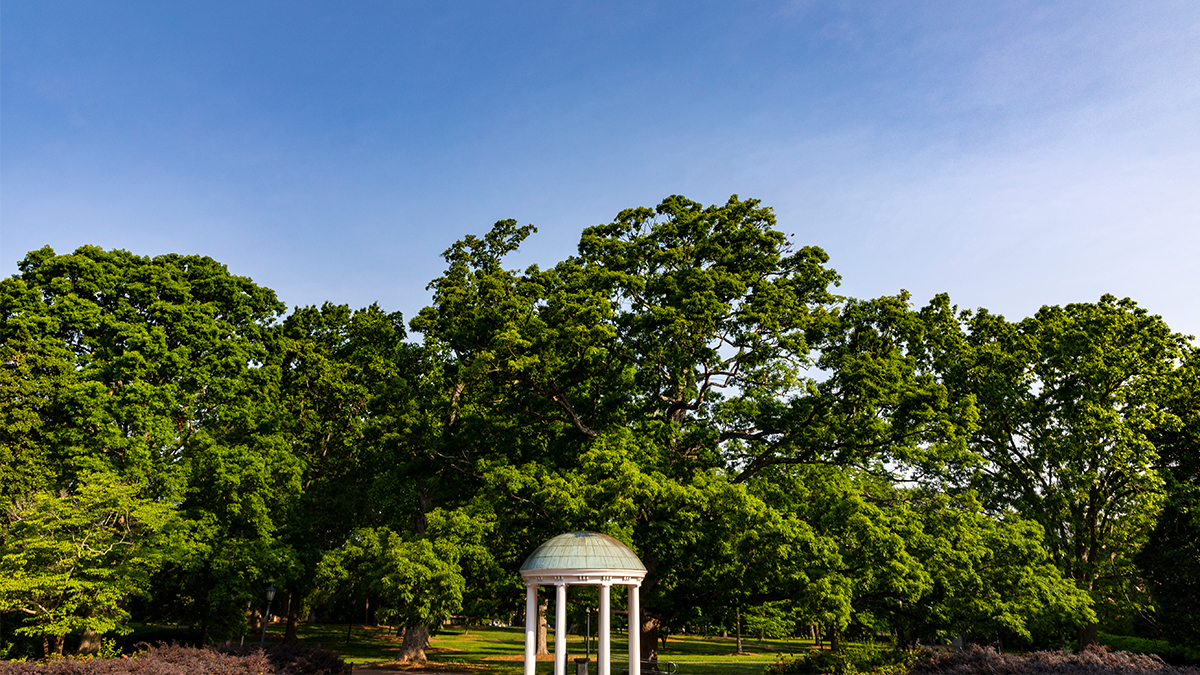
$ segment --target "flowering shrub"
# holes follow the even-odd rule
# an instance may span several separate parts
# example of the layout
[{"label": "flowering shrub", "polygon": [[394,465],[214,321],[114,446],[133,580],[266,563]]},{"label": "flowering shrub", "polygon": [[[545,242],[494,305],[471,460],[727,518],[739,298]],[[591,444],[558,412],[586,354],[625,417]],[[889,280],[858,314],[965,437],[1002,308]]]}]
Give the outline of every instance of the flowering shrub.
[{"label": "flowering shrub", "polygon": [[331,652],[295,644],[276,645],[264,650],[233,645],[220,645],[202,649],[160,643],[131,657],[113,658],[58,658],[45,663],[31,662],[0,662],[0,675],[316,675],[331,675],[349,672],[349,668],[341,659]]},{"label": "flowering shrub", "polygon": [[1001,653],[990,647],[984,648],[972,645],[961,651],[925,650],[925,655],[914,664],[911,671],[913,675],[941,674],[966,675],[1032,675],[1053,673],[1059,675],[1116,675],[1133,674],[1156,675],[1200,675],[1200,669],[1192,667],[1172,667],[1157,656],[1112,651],[1100,645],[1094,645],[1079,654],[1063,651],[1039,651],[1021,655]]},{"label": "flowering shrub", "polygon": [[875,675],[1035,675],[1200,675],[1200,669],[1193,667],[1173,667],[1157,656],[1111,651],[1103,646],[1095,645],[1078,654],[1062,651],[1040,651],[1021,655],[1001,653],[990,647],[983,648],[972,645],[961,651],[937,649],[909,650],[887,649],[866,645],[849,647],[836,651],[811,650],[800,656],[779,656],[776,662],[765,669],[767,675],[803,674],[838,675],[870,674]]},{"label": "flowering shrub", "polygon": [[[273,672],[283,675],[331,675],[351,671],[346,663],[332,651],[305,646],[294,642],[270,646],[266,651],[267,658],[275,668]],[[257,646],[240,646],[231,644],[215,645],[208,649],[222,653],[245,657],[252,656],[260,650]]]}]

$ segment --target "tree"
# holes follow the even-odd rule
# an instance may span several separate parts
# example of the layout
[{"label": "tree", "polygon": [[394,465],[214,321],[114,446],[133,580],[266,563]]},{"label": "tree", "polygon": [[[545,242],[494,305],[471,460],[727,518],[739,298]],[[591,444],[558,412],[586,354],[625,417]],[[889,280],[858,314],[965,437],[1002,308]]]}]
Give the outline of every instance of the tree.
[{"label": "tree", "polygon": [[[406,343],[402,315],[385,313],[376,305],[352,312],[348,306],[328,304],[296,309],[283,323],[275,347],[281,374],[280,393],[281,433],[301,468],[300,488],[280,512],[281,538],[292,554],[287,586],[291,594],[285,639],[295,640],[300,607],[313,586],[317,567],[324,553],[341,545],[355,528],[368,528],[386,523],[394,526],[400,516],[392,507],[385,516],[383,506],[394,500],[378,490],[379,477],[395,470],[398,459],[381,438],[396,418],[404,420],[412,403],[407,380],[412,377],[418,349]],[[410,504],[403,516],[411,518],[416,505]]]},{"label": "tree", "polygon": [[[956,398],[974,398],[980,412],[968,442],[980,463],[963,481],[976,489],[991,512],[1011,509],[1042,526],[1052,559],[1068,578],[1093,595],[1101,621],[1114,621],[1138,609],[1141,602],[1132,583],[1137,574],[1132,555],[1142,548],[1162,502],[1163,482],[1154,435],[1179,426],[1180,419],[1163,405],[1179,376],[1178,366],[1187,346],[1187,337],[1172,333],[1160,317],[1152,316],[1131,301],[1105,296],[1098,302],[1043,307],[1031,318],[1013,324],[984,310],[956,314],[942,295],[925,310],[932,323],[945,327],[933,349],[933,367]],[[1080,647],[1096,640],[1096,622],[1080,628]]]},{"label": "tree", "polygon": [[[182,519],[179,555],[164,566],[155,579],[155,601],[143,607],[145,619],[196,626],[199,630],[198,643],[207,644],[212,633],[229,639],[247,631],[247,607],[261,600],[263,591],[270,581],[281,579],[294,565],[294,555],[278,534],[287,507],[300,493],[301,462],[294,456],[269,418],[240,432],[223,434],[222,442],[193,442],[187,466],[189,477],[184,495],[176,510]],[[255,417],[267,414],[258,408],[270,408],[273,401],[269,388],[262,399],[247,402]]]},{"label": "tree", "polygon": [[[88,246],[61,257],[48,248],[27,255],[18,276],[0,282],[0,499],[24,505],[33,493],[78,492],[97,474],[139,488],[130,498],[170,506],[181,518],[156,577],[158,598],[148,616],[198,623],[203,643],[211,631],[237,634],[247,606],[270,581],[289,593],[288,637],[310,595],[322,607],[365,593],[379,617],[405,627],[406,653],[418,657],[430,624],[461,608],[480,613],[519,611],[524,593],[514,573],[527,554],[550,535],[575,528],[607,532],[630,544],[647,565],[639,628],[645,657],[654,659],[659,635],[688,624],[728,622],[731,614],[779,608],[829,628],[834,639],[852,622],[934,632],[969,626],[1027,634],[1035,622],[1086,618],[1086,604],[1046,565],[1038,527],[1073,512],[1041,486],[1030,495],[1001,484],[1004,453],[986,454],[1007,415],[1023,415],[1017,447],[1047,453],[1034,468],[1056,467],[1054,489],[1066,495],[1091,478],[1067,481],[1056,463],[1093,436],[1126,459],[1152,461],[1141,440],[1170,427],[1173,413],[1157,410],[1151,368],[1119,382],[1120,396],[1080,406],[1071,369],[1083,363],[1091,387],[1107,367],[1161,358],[1077,337],[1103,334],[1124,312],[1049,311],[1015,329],[985,313],[958,316],[944,302],[915,313],[906,293],[862,301],[834,294],[838,276],[819,247],[795,248],[758,201],[737,199],[709,207],[676,196],[583,231],[577,254],[547,269],[507,270],[502,263],[534,230],[501,220],[483,237],[467,237],[446,251],[447,271],[430,285],[434,301],[409,323],[424,342],[409,344],[399,314],[332,304],[299,309],[285,319],[273,293],[199,256],[142,257]],[[1079,579],[1063,532],[1046,530],[1057,563]],[[1121,335],[1153,347],[1156,323],[1143,321]],[[1155,504],[1121,493],[1122,508],[1147,511]],[[1146,488],[1130,470],[1110,476]],[[1140,520],[1121,524],[1131,538]]]},{"label": "tree", "polygon": [[1058,620],[1072,623],[1090,617],[1089,599],[1049,562],[1039,526],[1008,512],[993,518],[969,493],[949,494],[935,488],[897,481],[894,476],[850,468],[809,466],[793,467],[755,486],[764,500],[778,510],[791,513],[814,529],[814,539],[827,546],[824,557],[810,556],[806,574],[820,592],[806,591],[787,599],[791,610],[808,622],[824,625],[835,643],[841,631],[853,624],[872,632],[896,630],[902,644],[919,638],[961,633],[994,638],[1000,632],[1027,639],[1045,624]]},{"label": "tree", "polygon": [[424,662],[430,625],[441,623],[461,607],[464,583],[459,564],[461,552],[457,541],[448,536],[435,539],[403,537],[383,527],[357,529],[342,546],[327,553],[321,563],[317,578],[324,590],[324,598],[329,599],[337,592],[356,592],[366,597],[377,596],[383,601],[378,613],[383,620],[396,623],[406,629],[400,660]]},{"label": "tree", "polygon": [[786,637],[794,632],[797,623],[785,604],[781,601],[764,603],[749,609],[743,616],[747,631],[756,636],[760,642],[767,638],[781,638]]},{"label": "tree", "polygon": [[1166,501],[1155,526],[1135,561],[1150,585],[1154,604],[1154,619],[1163,635],[1176,644],[1189,645],[1200,643],[1200,350],[1192,349],[1180,373],[1179,386],[1167,401],[1166,407],[1180,418],[1183,423],[1178,427],[1158,430],[1155,439],[1159,454],[1159,467],[1166,480]]},{"label": "tree", "polygon": [[42,339],[48,319],[40,311],[30,312],[26,308],[39,307],[40,298],[36,290],[19,279],[0,280],[0,503],[7,507],[13,500],[47,487],[53,481],[53,470],[48,458],[53,448],[46,424],[56,405],[57,393],[76,378],[77,370],[72,366],[69,348],[63,341]]},{"label": "tree", "polygon": [[0,281],[0,348],[5,361],[4,376],[15,386],[0,395],[0,455],[12,459],[0,491],[9,500],[25,498],[37,490],[74,492],[88,476],[115,474],[123,484],[140,486],[138,497],[177,505],[186,522],[177,529],[179,557],[164,568],[159,586],[180,603],[156,603],[155,607],[181,606],[206,629],[210,619],[227,624],[262,580],[243,576],[262,571],[278,553],[273,536],[272,507],[289,488],[296,465],[280,455],[273,439],[278,370],[270,366],[269,347],[273,322],[284,309],[273,293],[207,257],[172,255],[149,257],[85,246],[61,256],[48,247],[29,253],[19,265],[20,274]]},{"label": "tree", "polygon": [[706,207],[676,195],[656,207],[623,210],[614,222],[584,230],[577,255],[546,270],[505,271],[501,262],[534,230],[501,220],[485,237],[467,237],[446,251],[447,271],[431,283],[434,299],[410,324],[431,352],[445,355],[441,434],[436,449],[441,465],[491,504],[504,539],[494,547],[511,570],[550,533],[582,527],[604,530],[631,543],[648,566],[643,605],[644,656],[653,657],[657,627],[733,604],[740,595],[790,592],[816,586],[803,569],[818,564],[831,548],[791,514],[771,509],[748,488],[755,479],[779,467],[826,464],[879,467],[886,461],[911,461],[931,470],[956,453],[954,421],[968,416],[930,375],[920,373],[907,347],[924,329],[904,294],[865,302],[837,297],[829,289],[838,279],[820,248],[793,248],[766,207],[733,197],[724,205]]},{"label": "tree", "polygon": [[137,497],[142,485],[124,484],[110,474],[85,474],[73,492],[38,492],[11,505],[0,536],[0,601],[6,609],[20,611],[30,617],[30,622],[17,629],[17,633],[42,638],[45,656],[62,653],[64,636],[72,631],[129,632],[123,623],[130,617],[124,605],[130,596],[147,594],[149,578],[168,556],[168,530],[176,517],[169,505]]},{"label": "tree", "polygon": [[78,472],[110,470],[144,482],[155,494],[170,495],[181,487],[182,472],[172,470],[185,457],[188,444],[197,436],[220,428],[225,407],[240,404],[257,386],[254,365],[266,362],[265,332],[282,307],[272,292],[234,275],[208,257],[169,255],[150,258],[85,246],[69,255],[57,255],[48,247],[31,253],[19,264],[20,276],[4,280],[3,332],[6,344],[11,334],[40,353],[52,353],[75,369],[75,377],[61,379],[39,400],[36,408],[58,485],[68,481]]}]

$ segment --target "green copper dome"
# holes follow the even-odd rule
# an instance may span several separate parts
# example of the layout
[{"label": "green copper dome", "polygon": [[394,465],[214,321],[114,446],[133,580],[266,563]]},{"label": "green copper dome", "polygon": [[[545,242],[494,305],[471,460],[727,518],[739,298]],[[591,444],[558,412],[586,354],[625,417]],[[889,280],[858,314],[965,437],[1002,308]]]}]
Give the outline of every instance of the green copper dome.
[{"label": "green copper dome", "polygon": [[625,545],[611,536],[593,532],[580,531],[562,534],[548,540],[535,549],[520,568],[522,572],[541,570],[632,570],[645,572],[646,568],[634,553]]}]

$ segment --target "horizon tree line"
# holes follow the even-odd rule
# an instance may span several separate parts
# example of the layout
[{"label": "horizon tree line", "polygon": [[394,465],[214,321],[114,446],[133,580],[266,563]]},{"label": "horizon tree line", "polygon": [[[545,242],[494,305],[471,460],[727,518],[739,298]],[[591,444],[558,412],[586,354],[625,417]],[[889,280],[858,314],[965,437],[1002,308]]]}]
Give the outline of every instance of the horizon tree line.
[{"label": "horizon tree line", "polygon": [[61,653],[68,633],[121,633],[132,620],[192,625],[201,643],[242,635],[263,588],[272,583],[284,594],[288,640],[306,615],[380,620],[405,631],[405,654],[419,656],[432,628],[450,616],[515,617],[524,603],[517,568],[536,544],[562,531],[585,529],[608,533],[629,544],[648,566],[639,625],[645,658],[654,659],[659,641],[690,626],[752,625],[763,634],[816,625],[835,645],[849,633],[892,633],[900,643],[951,633],[1029,645],[1094,642],[1099,632],[1153,632],[1180,642],[1199,639],[1200,517],[1200,379],[1196,344],[1126,298],[1049,307],[1015,323],[985,310],[959,310],[944,293],[916,308],[907,292],[866,300],[835,294],[840,278],[818,246],[799,247],[777,229],[772,209],[737,197],[712,207],[675,196],[582,231],[577,254],[546,268],[507,269],[503,263],[536,229],[509,219],[449,247],[429,305],[406,323],[400,313],[328,303],[288,311],[275,294],[202,255],[144,256],[86,246],[61,256],[48,247],[27,254],[15,276],[0,281],[0,606],[8,632],[40,643],[44,654]]}]

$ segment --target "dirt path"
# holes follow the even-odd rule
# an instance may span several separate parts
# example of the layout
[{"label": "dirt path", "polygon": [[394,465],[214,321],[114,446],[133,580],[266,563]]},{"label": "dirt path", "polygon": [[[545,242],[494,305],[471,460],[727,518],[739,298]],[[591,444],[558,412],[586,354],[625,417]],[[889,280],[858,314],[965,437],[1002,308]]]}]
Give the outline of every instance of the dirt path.
[{"label": "dirt path", "polygon": [[371,665],[355,665],[354,670],[354,674],[371,675],[479,675],[472,673],[467,673],[467,671],[449,670],[426,670],[422,669],[404,670],[392,670],[388,668],[372,668]]},{"label": "dirt path", "polygon": [[386,664],[381,665],[371,664],[355,664],[352,673],[366,675],[479,675],[468,671],[461,671],[432,668],[434,669],[416,667],[400,669]]}]

